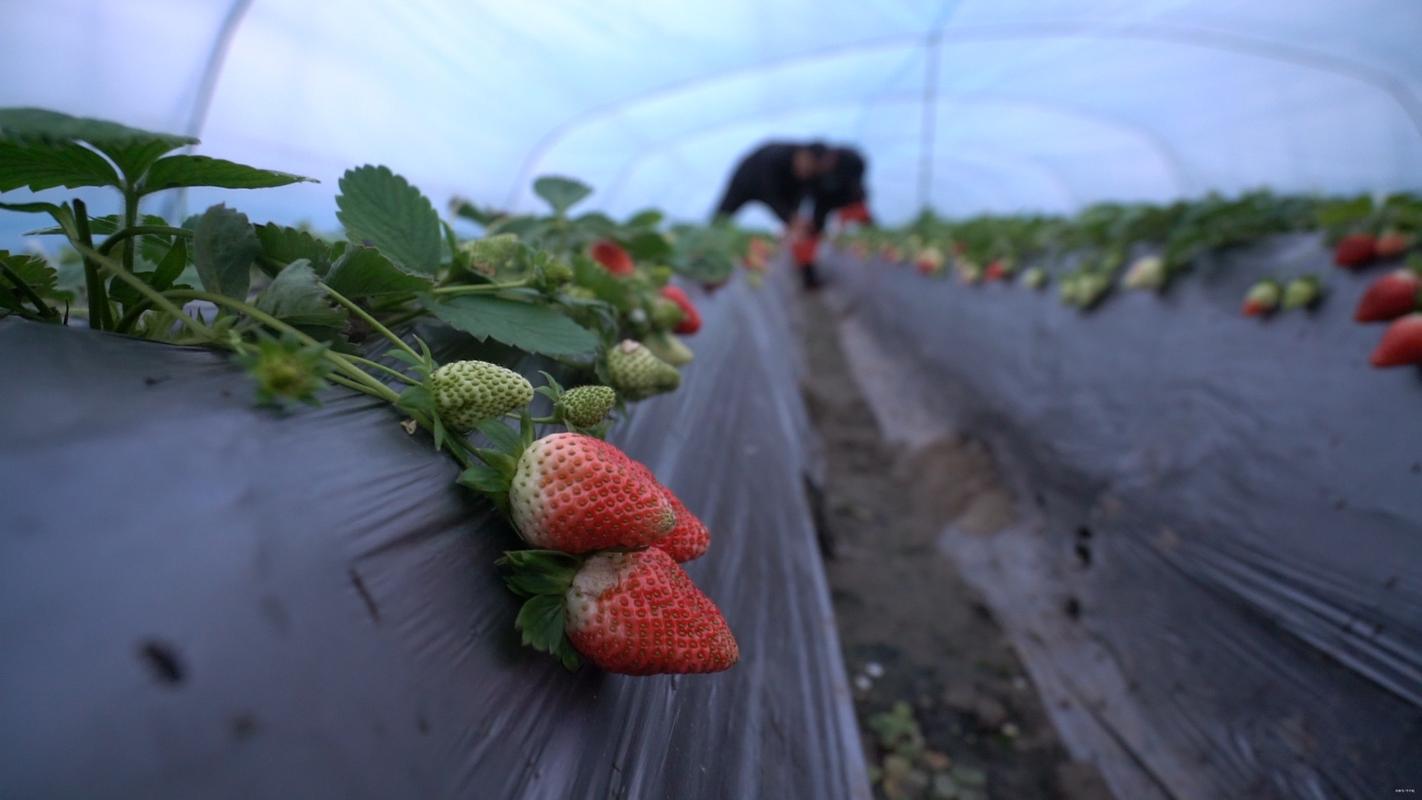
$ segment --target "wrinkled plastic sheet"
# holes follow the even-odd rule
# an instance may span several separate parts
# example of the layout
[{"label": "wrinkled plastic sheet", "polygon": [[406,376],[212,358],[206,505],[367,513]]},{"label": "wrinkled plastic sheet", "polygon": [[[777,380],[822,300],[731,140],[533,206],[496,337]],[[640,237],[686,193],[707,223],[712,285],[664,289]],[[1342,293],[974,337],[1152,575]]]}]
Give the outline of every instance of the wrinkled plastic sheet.
[{"label": "wrinkled plastic sheet", "polygon": [[[945,532],[944,545],[982,589],[1025,659],[1069,748],[1096,761],[1121,798],[1355,798],[1393,796],[1393,791],[1422,785],[1422,370],[1373,370],[1366,361],[1383,328],[1354,324],[1351,312],[1369,277],[1336,272],[1316,236],[1281,237],[1216,258],[1187,276],[1162,299],[1143,292],[1115,296],[1089,316],[1023,288],[923,279],[910,268],[833,258],[828,261],[849,350],[859,352],[862,369],[898,365],[870,396],[888,423],[963,432],[990,442],[1022,505],[1023,523],[991,537]],[[1288,313],[1263,323],[1238,315],[1245,288],[1264,275],[1286,276],[1320,272],[1332,291],[1316,314]]]},{"label": "wrinkled plastic sheet", "polygon": [[[323,406],[282,415],[250,407],[251,384],[224,356],[79,330],[0,319],[0,482],[5,488],[0,563],[0,793],[7,797],[110,797],[867,798],[868,783],[826,587],[802,486],[804,415],[795,387],[784,318],[774,294],[736,285],[702,302],[706,322],[681,391],[637,405],[613,439],[655,471],[712,528],[712,549],[687,569],[723,610],[740,643],[743,661],[729,672],[709,676],[625,678],[586,667],[576,674],[520,645],[512,625],[518,601],[502,586],[492,561],[520,542],[484,501],[455,485],[456,466],[378,401],[334,388]],[[517,354],[463,342],[463,353],[516,363]]]}]

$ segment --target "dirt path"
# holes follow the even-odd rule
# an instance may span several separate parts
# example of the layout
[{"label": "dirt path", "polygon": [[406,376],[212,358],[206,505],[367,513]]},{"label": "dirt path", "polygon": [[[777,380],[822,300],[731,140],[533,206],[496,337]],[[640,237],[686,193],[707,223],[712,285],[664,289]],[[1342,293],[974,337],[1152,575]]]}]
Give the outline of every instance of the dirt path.
[{"label": "dirt path", "polygon": [[826,562],[847,668],[855,684],[855,699],[868,757],[876,772],[876,795],[886,798],[986,798],[1095,800],[1109,796],[1092,767],[1072,762],[1058,740],[1023,669],[989,611],[935,546],[946,523],[986,535],[1013,522],[1013,499],[998,481],[990,454],[978,443],[959,439],[935,441],[910,453],[900,452],[883,440],[841,351],[832,313],[818,297],[809,297],[800,308],[809,376],[803,389],[810,414],[823,440],[826,472],[822,498],[821,537],[831,552]]}]

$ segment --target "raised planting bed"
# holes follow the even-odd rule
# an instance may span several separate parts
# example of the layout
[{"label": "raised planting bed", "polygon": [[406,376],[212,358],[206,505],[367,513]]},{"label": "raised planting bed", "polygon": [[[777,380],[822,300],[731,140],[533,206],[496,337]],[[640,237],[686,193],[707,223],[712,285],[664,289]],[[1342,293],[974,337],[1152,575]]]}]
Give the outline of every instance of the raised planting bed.
[{"label": "raised planting bed", "polygon": [[1087,315],[1017,284],[968,285],[925,278],[909,268],[837,255],[825,260],[848,354],[884,427],[897,439],[917,443],[953,430],[987,441],[1017,496],[1018,522],[992,535],[947,529],[941,545],[983,592],[1016,644],[1073,754],[1096,761],[1119,797],[1370,797],[1417,784],[1422,735],[1422,541],[1422,373],[1415,368],[1375,370],[1367,362],[1381,329],[1352,322],[1354,308],[1370,277],[1330,271],[1323,306],[1263,320],[1240,317],[1240,297],[1257,277],[1315,270],[1328,256],[1315,234],[1283,236],[1205,258],[1165,295],[1125,291]]},{"label": "raised planting bed", "polygon": [[[322,393],[323,406],[280,413],[251,406],[252,381],[222,354],[13,319],[0,320],[1,476],[7,493],[0,549],[0,639],[4,641],[1,783],[12,796],[157,797],[775,797],[868,798],[868,781],[802,483],[804,419],[779,302],[740,281],[713,297],[697,297],[706,324],[679,391],[637,404],[610,438],[654,471],[712,529],[712,548],[686,569],[723,611],[740,644],[740,663],[717,675],[629,678],[585,666],[576,673],[519,644],[513,625],[519,607],[491,563],[520,540],[489,504],[454,483],[459,465],[433,448],[428,433],[406,434],[399,413],[381,401],[336,387]],[[441,334],[431,325],[419,328],[442,359],[473,356],[532,371],[551,362]]]}]

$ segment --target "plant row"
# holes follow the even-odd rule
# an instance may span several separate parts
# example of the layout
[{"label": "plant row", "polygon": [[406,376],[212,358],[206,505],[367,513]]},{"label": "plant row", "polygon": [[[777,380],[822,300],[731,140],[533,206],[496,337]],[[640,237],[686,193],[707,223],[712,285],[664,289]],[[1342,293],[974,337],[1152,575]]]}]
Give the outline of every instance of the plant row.
[{"label": "plant row", "polygon": [[[385,166],[358,166],[341,176],[336,206],[344,237],[321,236],[308,229],[254,221],[223,204],[178,221],[140,212],[142,202],[153,194],[186,187],[273,188],[308,179],[188,152],[197,140],[39,109],[0,109],[0,191],[112,188],[120,213],[94,217],[80,198],[0,204],[1,209],[50,219],[32,235],[62,237],[69,258],[0,251],[0,313],[61,325],[84,319],[91,328],[150,340],[226,350],[252,375],[257,401],[282,409],[317,399],[332,384],[379,398],[397,410],[391,420],[413,435],[420,429],[462,466],[459,483],[490,498],[531,549],[508,551],[500,561],[508,588],[526,600],[515,622],[525,643],[575,668],[582,659],[621,673],[706,672],[729,668],[739,657],[738,645],[720,612],[679,565],[706,553],[711,537],[704,524],[644,467],[604,440],[608,429],[631,403],[677,389],[692,352],[680,338],[700,330],[701,315],[673,275],[712,285],[727,280],[746,237],[731,227],[664,226],[661,213],[648,210],[620,222],[600,213],[571,213],[592,190],[569,177],[539,177],[533,191],[549,205],[547,213],[514,215],[455,200],[451,211],[484,227],[483,236],[463,240],[421,191]],[[566,389],[546,371],[538,381],[489,361],[437,362],[426,343],[405,330],[420,318],[553,361],[576,385]],[[81,277],[65,281],[68,266]]]},{"label": "plant row", "polygon": [[[1062,302],[1087,312],[1096,308],[1118,289],[1163,292],[1195,271],[1205,258],[1282,234],[1316,231],[1332,253],[1332,263],[1350,274],[1380,263],[1407,263],[1370,283],[1354,314],[1358,322],[1391,322],[1369,361],[1379,368],[1422,363],[1422,257],[1415,252],[1422,227],[1422,199],[1410,194],[1332,198],[1282,196],[1261,190],[1230,199],[1218,195],[1166,205],[1105,203],[1091,206],[1074,216],[990,215],[960,220],[945,220],[927,212],[903,228],[861,228],[843,232],[838,243],[863,260],[873,256],[891,263],[912,263],[925,277],[954,275],[965,285],[1014,282],[1039,291],[1055,280]],[[1308,273],[1285,278],[1267,277],[1254,282],[1242,298],[1241,314],[1264,319],[1279,310],[1314,309],[1323,299],[1327,288],[1318,273]]]}]

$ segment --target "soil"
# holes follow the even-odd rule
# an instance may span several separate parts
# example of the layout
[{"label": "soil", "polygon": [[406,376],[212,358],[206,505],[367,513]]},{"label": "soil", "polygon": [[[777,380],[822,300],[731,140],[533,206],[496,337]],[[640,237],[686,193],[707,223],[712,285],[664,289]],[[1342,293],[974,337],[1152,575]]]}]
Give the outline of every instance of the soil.
[{"label": "soil", "polygon": [[907,451],[885,441],[841,351],[834,314],[818,295],[806,295],[799,310],[807,377],[802,391],[823,443],[824,481],[818,492],[820,534],[848,673],[854,685],[856,708],[878,798],[1062,798],[1088,800],[1112,797],[1091,765],[1072,761],[1059,740],[1025,671],[990,611],[936,546],[946,526],[987,536],[1013,523],[1015,500],[999,478],[990,452],[978,442],[962,437],[942,438]]}]

